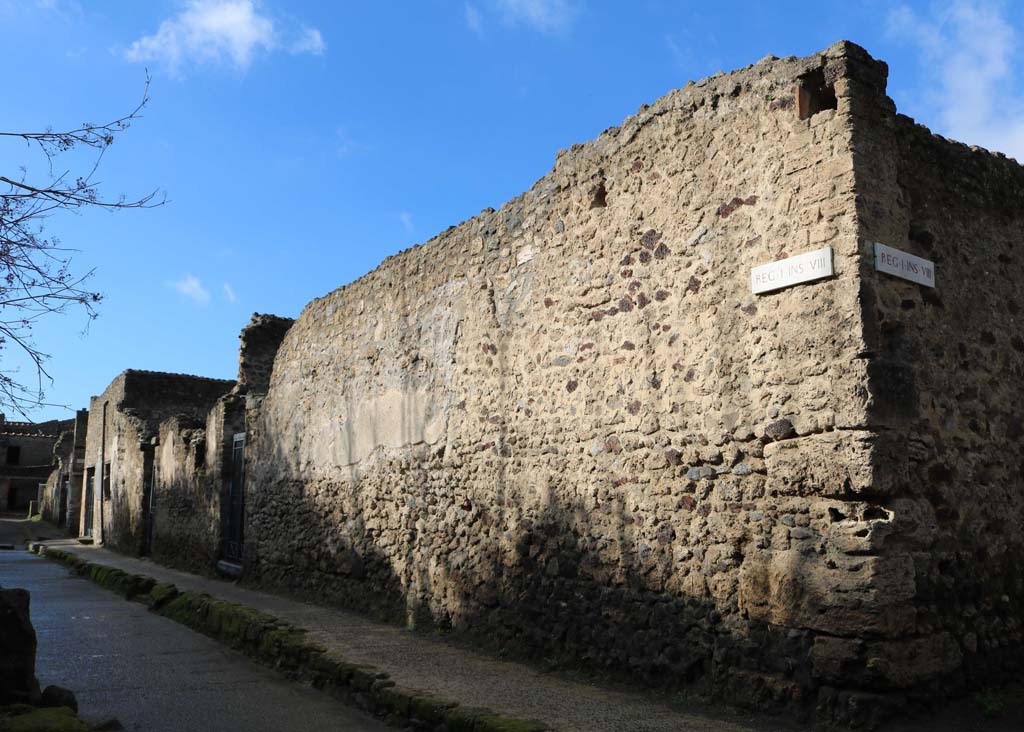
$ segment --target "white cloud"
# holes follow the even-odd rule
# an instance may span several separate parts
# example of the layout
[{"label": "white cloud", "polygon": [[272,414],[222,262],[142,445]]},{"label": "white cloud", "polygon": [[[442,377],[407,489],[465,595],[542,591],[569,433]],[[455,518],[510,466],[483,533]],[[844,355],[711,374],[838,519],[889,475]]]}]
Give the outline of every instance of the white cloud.
[{"label": "white cloud", "polygon": [[955,0],[944,4],[936,17],[923,18],[904,5],[894,10],[888,16],[889,36],[915,44],[919,52],[926,84],[933,91],[923,94],[922,104],[936,113],[938,123],[932,123],[938,132],[964,142],[1003,152],[1024,162],[1024,97],[1013,95],[1014,69],[1018,61],[1017,31],[1004,15],[1004,7],[1001,3]]},{"label": "white cloud", "polygon": [[464,13],[465,21],[470,30],[477,34],[482,33],[483,27],[483,22],[481,14],[477,8],[466,2],[464,9]]},{"label": "white cloud", "polygon": [[504,15],[507,22],[514,25],[525,25],[543,32],[561,32],[567,30],[578,14],[575,4],[570,0],[497,0],[497,5]]},{"label": "white cloud", "polygon": [[310,53],[316,55],[323,55],[327,47],[320,31],[316,28],[306,27],[298,38],[291,45],[289,49],[290,53]]},{"label": "white cloud", "polygon": [[233,288],[229,283],[225,282],[223,285],[223,293],[226,300],[231,303],[236,303],[238,299],[236,294]]},{"label": "white cloud", "polygon": [[182,279],[173,283],[174,288],[181,294],[187,297],[199,305],[207,305],[210,300],[210,294],[203,286],[200,280],[192,274],[188,274]]},{"label": "white cloud", "polygon": [[411,213],[407,211],[403,211],[399,213],[399,219],[404,227],[405,227],[406,231],[411,233],[414,229],[413,217]]},{"label": "white cloud", "polygon": [[127,59],[137,62],[162,62],[175,72],[187,61],[203,64],[230,62],[239,69],[247,68],[257,52],[273,52],[284,47],[294,53],[322,54],[327,47],[318,29],[306,27],[290,41],[284,38],[287,34],[280,30],[272,17],[263,13],[256,0],[188,0],[183,10],[176,15],[163,21],[155,33],[134,41],[125,52]]}]

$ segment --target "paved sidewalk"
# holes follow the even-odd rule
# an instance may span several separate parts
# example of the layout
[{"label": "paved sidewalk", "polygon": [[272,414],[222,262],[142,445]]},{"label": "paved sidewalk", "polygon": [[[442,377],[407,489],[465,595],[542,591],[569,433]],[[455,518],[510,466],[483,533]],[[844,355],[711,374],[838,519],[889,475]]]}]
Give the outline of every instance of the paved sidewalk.
[{"label": "paved sidewalk", "polygon": [[[54,684],[73,690],[78,701],[80,718],[90,725],[117,718],[127,732],[279,732],[290,729],[305,732],[396,732],[393,728],[328,695],[294,682],[215,640],[151,612],[141,603],[130,602],[85,578],[69,577],[64,564],[44,560],[25,551],[0,552],[0,584],[27,589],[31,594],[31,618],[37,637],[36,673],[42,687]],[[10,535],[10,525],[0,521],[0,535]]]},{"label": "paved sidewalk", "polygon": [[147,560],[124,556],[105,549],[64,541],[45,542],[90,561],[175,584],[180,590],[204,592],[218,599],[238,603],[273,615],[307,631],[309,639],[349,662],[372,665],[388,673],[397,684],[457,701],[465,707],[487,707],[510,717],[539,720],[562,732],[745,732],[800,729],[782,720],[738,713],[683,712],[642,693],[619,691],[567,680],[520,663],[499,660],[388,625],[377,623],[353,613],[320,607],[245,588],[232,583],[173,570]]}]

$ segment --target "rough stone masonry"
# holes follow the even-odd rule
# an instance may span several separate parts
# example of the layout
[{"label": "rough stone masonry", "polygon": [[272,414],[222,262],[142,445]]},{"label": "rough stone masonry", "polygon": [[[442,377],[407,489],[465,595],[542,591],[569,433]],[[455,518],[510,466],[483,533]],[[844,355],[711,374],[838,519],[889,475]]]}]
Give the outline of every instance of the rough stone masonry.
[{"label": "rough stone masonry", "polygon": [[[673,687],[689,684],[762,705],[814,708],[827,720],[854,721],[906,700],[934,698],[990,681],[1022,658],[1024,490],[1024,333],[1020,325],[1024,271],[1024,168],[1001,155],[942,139],[897,113],[885,91],[887,66],[843,41],[810,58],[773,58],[675,90],[593,141],[559,153],[553,170],[521,196],[388,260],[363,278],[312,302],[282,338],[264,398],[246,402],[245,581],[476,637],[490,646]],[[751,291],[751,270],[759,265],[831,247],[834,276],[756,295]],[[934,289],[874,270],[875,241],[936,262]]]},{"label": "rough stone masonry", "polygon": [[[964,689],[1019,661],[1024,590],[1023,332],[1020,323],[1024,269],[1024,168],[1004,156],[939,138],[898,113],[885,92],[887,66],[845,41],[809,58],[773,59],[674,91],[590,142],[559,153],[554,169],[523,195],[386,261],[367,276],[309,304],[280,345],[262,412],[250,436],[246,575],[252,581],[477,636],[493,645],[671,685],[700,681],[713,691],[759,703],[814,706],[828,719],[851,719],[874,707]],[[758,296],[751,294],[750,270],[758,265],[824,247],[833,249],[835,276]],[[874,241],[936,261],[936,289],[874,271]]]}]

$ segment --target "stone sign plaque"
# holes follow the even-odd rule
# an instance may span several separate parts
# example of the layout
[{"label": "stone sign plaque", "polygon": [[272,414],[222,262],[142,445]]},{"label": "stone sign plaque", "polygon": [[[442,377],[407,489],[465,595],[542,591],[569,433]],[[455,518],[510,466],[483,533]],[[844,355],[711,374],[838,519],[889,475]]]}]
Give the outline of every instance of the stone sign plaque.
[{"label": "stone sign plaque", "polygon": [[832,247],[824,248],[756,267],[751,270],[751,286],[753,294],[760,294],[784,288],[792,285],[824,278],[834,275]]},{"label": "stone sign plaque", "polygon": [[874,243],[875,263],[876,270],[883,272],[933,288],[935,287],[935,267],[934,262],[876,242]]}]

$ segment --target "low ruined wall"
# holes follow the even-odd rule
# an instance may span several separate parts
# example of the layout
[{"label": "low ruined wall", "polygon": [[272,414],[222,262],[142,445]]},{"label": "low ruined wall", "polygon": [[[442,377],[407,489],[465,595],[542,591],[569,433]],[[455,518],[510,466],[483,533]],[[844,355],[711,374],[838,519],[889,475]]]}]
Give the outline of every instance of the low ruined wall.
[{"label": "low ruined wall", "polygon": [[[202,425],[217,399],[231,390],[234,382],[177,374],[129,370],[116,378],[100,396],[91,398],[85,449],[85,468],[95,468],[94,503],[94,523],[98,530],[94,537],[109,547],[136,555],[143,550],[147,504],[147,482],[152,479],[152,467],[162,423],[177,418],[177,424]],[[103,475],[109,465],[109,494],[102,491]]]},{"label": "low ruined wall", "polygon": [[219,501],[205,481],[206,431],[200,424],[173,418],[161,424],[159,443],[155,458],[157,462],[154,501],[153,558],[162,563],[187,569],[209,572],[216,559],[219,513]]},{"label": "low ruined wall", "polygon": [[[104,523],[105,518],[109,521],[112,504],[110,498],[102,494],[101,479],[105,464],[111,462],[111,456],[117,452],[113,447],[115,435],[119,436],[118,444],[121,448],[126,430],[130,429],[137,445],[139,437],[131,423],[121,419],[123,426],[116,430],[114,424],[116,407],[124,398],[125,375],[121,374],[99,396],[90,398],[85,454],[86,471],[83,475],[82,495],[83,499],[79,521],[81,536],[90,528],[86,524],[86,499],[91,493],[93,510],[92,521],[93,537],[98,541],[102,540],[109,526]],[[94,472],[91,486],[87,484],[90,467]],[[134,553],[139,549],[135,546],[126,548]]]},{"label": "low ruined wall", "polygon": [[154,520],[152,555],[155,560],[168,565],[205,574],[212,574],[217,561],[222,558],[223,515],[222,506],[226,498],[226,482],[230,465],[230,442],[233,434],[244,430],[244,397],[230,396],[219,401],[209,413],[204,425],[185,423],[178,419],[167,420],[161,425],[159,446],[156,457],[158,478],[155,485]]},{"label": "low ruined wall", "polygon": [[60,434],[53,443],[51,454],[51,460],[54,466],[47,479],[40,498],[40,512],[44,520],[56,525],[60,523],[61,517],[62,503],[61,488],[65,467],[73,461],[74,453],[73,431],[65,431]]},{"label": "low ruined wall", "polygon": [[[763,702],[805,702],[828,676],[830,655],[811,652],[836,637],[897,634],[914,611],[903,557],[873,556],[861,532],[884,533],[891,516],[872,503],[877,436],[868,426],[867,362],[860,307],[861,274],[851,149],[852,105],[848,75],[884,79],[886,70],[854,46],[838,45],[821,57],[771,60],[673,92],[593,141],[560,154],[553,170],[524,195],[386,261],[369,275],[308,305],[279,350],[261,417],[251,431],[246,577],[251,581],[400,618],[453,628],[515,652],[585,663],[665,685],[705,680],[717,691]],[[837,277],[759,297],[750,294],[750,267],[825,246],[833,247]],[[839,98],[804,120],[796,87],[806,75],[823,79]]]},{"label": "low ruined wall", "polygon": [[[102,522],[100,513],[96,514],[97,525],[103,524],[99,538],[107,547],[131,554],[138,554],[142,548],[144,495],[142,487],[147,465],[141,446],[147,442],[148,435],[141,429],[138,421],[112,409],[109,414],[108,436],[104,456],[104,465],[109,466],[109,494],[102,492],[102,478],[97,482],[94,495],[102,499]],[[96,475],[101,477],[101,470],[97,467]]]},{"label": "low ruined wall", "polygon": [[60,519],[60,483],[61,479],[59,471],[54,470],[47,479],[40,500],[40,513],[44,521],[57,525]]},{"label": "low ruined wall", "polygon": [[82,477],[81,461],[84,451],[84,437],[88,414],[87,410],[80,410],[75,420],[69,420],[69,428],[59,435],[53,448],[52,457],[54,466],[47,480],[41,503],[42,518],[64,529],[67,534],[77,536],[79,528],[78,512],[81,504],[80,494]]}]

